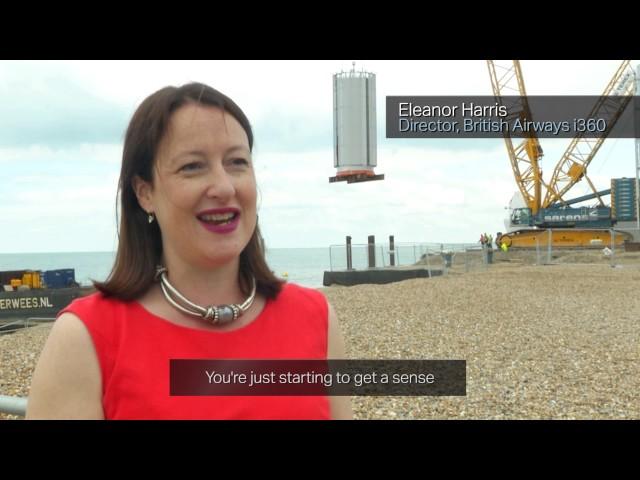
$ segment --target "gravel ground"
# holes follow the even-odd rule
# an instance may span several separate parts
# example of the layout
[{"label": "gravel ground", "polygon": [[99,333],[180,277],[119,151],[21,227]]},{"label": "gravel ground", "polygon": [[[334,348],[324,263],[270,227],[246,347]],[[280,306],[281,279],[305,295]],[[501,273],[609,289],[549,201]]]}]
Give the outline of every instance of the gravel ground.
[{"label": "gravel ground", "polygon": [[640,270],[637,265],[620,268],[601,265],[518,266],[507,263],[468,273],[405,281],[387,285],[365,285],[322,289],[336,309],[344,332],[348,358],[403,359],[463,359],[467,361],[467,397],[353,397],[355,417],[365,419],[452,419],[599,419],[640,418],[640,298],[637,293],[640,282]]},{"label": "gravel ground", "polygon": [[[31,377],[39,356],[40,352],[51,329],[51,324],[44,324],[24,329],[12,334],[0,335],[0,395],[27,397],[29,393]],[[0,419],[15,419],[20,417],[0,413]]]},{"label": "gravel ground", "polygon": [[[351,287],[331,287],[322,289],[337,312],[345,338],[348,357],[354,359],[463,359],[467,361],[467,397],[353,397],[352,402],[356,419],[640,419],[640,297],[637,293],[640,285],[640,267],[636,264],[613,268],[605,264],[526,266],[504,262],[466,273],[458,273],[455,268],[447,276],[412,280],[385,285],[363,285]],[[39,352],[50,329],[50,325],[42,325],[15,334],[0,336],[0,394],[28,396],[30,379]]]}]

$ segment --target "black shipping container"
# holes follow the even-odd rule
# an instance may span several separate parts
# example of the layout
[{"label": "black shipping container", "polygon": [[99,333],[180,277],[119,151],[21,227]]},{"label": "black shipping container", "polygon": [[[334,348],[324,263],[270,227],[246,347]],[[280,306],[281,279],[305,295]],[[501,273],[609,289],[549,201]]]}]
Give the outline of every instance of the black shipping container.
[{"label": "black shipping container", "polygon": [[3,290],[2,285],[11,285],[11,279],[22,279],[24,273],[31,271],[29,270],[18,270],[16,271],[0,271],[0,290]]}]

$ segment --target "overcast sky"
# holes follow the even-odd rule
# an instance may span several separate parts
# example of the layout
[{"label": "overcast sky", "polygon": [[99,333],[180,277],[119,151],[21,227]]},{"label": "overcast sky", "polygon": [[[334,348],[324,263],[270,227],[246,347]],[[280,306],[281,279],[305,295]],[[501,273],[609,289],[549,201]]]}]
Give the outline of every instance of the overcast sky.
[{"label": "overcast sky", "polygon": [[[398,95],[492,95],[486,61],[357,61],[356,66],[376,74],[378,129],[377,173],[385,173],[385,180],[357,184],[329,183],[327,178],[334,175],[332,74],[352,68],[350,61],[38,61],[0,61],[0,253],[39,252],[112,251],[116,246],[115,202],[124,131],[135,108],[147,96],[161,87],[195,81],[205,82],[232,97],[246,112],[255,130],[254,160],[259,188],[259,211],[261,227],[268,247],[323,247],[344,243],[345,235],[351,235],[354,243],[365,243],[368,234],[385,243],[391,234],[397,242],[476,242],[481,232],[504,231],[505,207],[517,189],[503,139],[467,140],[385,139],[385,96]],[[521,61],[528,95],[600,95],[621,61]],[[597,188],[609,188],[611,177],[635,176],[634,139],[607,139],[588,171]],[[543,140],[543,169],[547,179],[570,140]],[[569,197],[587,193],[587,188],[578,184]]]}]

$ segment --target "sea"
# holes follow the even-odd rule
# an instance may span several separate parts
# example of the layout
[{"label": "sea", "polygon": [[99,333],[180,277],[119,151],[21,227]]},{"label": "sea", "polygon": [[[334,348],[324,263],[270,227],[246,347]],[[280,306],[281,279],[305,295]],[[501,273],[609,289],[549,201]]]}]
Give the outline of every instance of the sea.
[{"label": "sea", "polygon": [[[344,245],[322,248],[275,248],[267,249],[266,254],[267,263],[276,276],[298,284],[312,288],[319,288],[323,286],[323,274],[327,271],[346,268],[346,255]],[[52,252],[54,253],[0,253],[0,271],[11,270],[49,270],[71,268],[75,270],[76,282],[82,285],[91,285],[91,280],[104,281],[111,270],[116,252]],[[415,262],[421,253],[414,248],[396,246],[396,264],[409,264]],[[354,246],[352,256],[352,268],[367,268],[367,255],[366,246]],[[388,253],[381,248],[376,248],[376,264],[380,266],[388,265]]]},{"label": "sea", "polygon": [[[29,269],[42,271],[69,268],[74,268],[76,281],[82,285],[91,285],[91,280],[104,281],[110,272],[115,258],[115,252],[56,252],[52,253],[26,253],[0,254],[0,271]],[[330,269],[329,248],[284,248],[267,250],[267,262],[272,271],[278,276],[295,283],[313,288],[322,287],[324,271]]]}]

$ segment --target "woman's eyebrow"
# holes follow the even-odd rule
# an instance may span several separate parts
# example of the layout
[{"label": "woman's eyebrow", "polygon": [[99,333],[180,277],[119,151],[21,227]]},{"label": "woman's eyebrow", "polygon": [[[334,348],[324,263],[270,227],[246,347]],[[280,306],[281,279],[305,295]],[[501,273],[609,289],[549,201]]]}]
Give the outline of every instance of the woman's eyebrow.
[{"label": "woman's eyebrow", "polygon": [[228,154],[237,150],[240,150],[245,152],[246,153],[250,153],[250,151],[246,146],[242,145],[235,145],[226,150],[226,154]]}]

